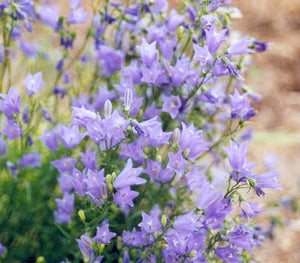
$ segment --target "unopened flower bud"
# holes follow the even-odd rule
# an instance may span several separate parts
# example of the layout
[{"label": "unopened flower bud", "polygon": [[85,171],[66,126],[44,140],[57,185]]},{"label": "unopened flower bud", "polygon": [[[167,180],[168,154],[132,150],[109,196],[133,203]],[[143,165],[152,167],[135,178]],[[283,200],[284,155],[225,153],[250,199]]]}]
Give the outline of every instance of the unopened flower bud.
[{"label": "unopened flower bud", "polygon": [[161,162],[162,160],[162,159],[161,155],[156,155],[156,161]]},{"label": "unopened flower bud", "polygon": [[190,152],[190,148],[189,150],[188,148],[184,150],[183,155],[186,159],[187,157]]},{"label": "unopened flower bud", "polygon": [[176,173],[172,181],[171,182],[171,186],[174,186],[178,181],[181,177],[181,175],[177,173]]},{"label": "unopened flower bud", "polygon": [[195,257],[197,253],[196,250],[191,250],[188,255],[188,257],[193,258]]},{"label": "unopened flower bud", "polygon": [[249,183],[251,187],[255,187],[256,185],[256,180],[251,178],[248,178],[248,183]]},{"label": "unopened flower bud", "polygon": [[107,183],[108,190],[111,192],[113,192],[113,186],[110,182],[108,185]]},{"label": "unopened flower bud", "polygon": [[161,221],[163,228],[167,225],[168,221],[168,217],[166,215],[162,215],[161,220]]},{"label": "unopened flower bud", "polygon": [[106,177],[106,183],[108,184],[112,182],[112,175],[110,174],[109,173]]},{"label": "unopened flower bud", "polygon": [[105,244],[99,244],[98,246],[100,254],[101,254],[105,247]]},{"label": "unopened flower bud", "polygon": [[158,247],[161,248],[167,248],[168,246],[168,245],[165,241],[161,241],[158,243]]},{"label": "unopened flower bud", "polygon": [[43,256],[39,256],[36,260],[36,263],[42,263],[46,262],[44,257]]},{"label": "unopened flower bud", "polygon": [[173,144],[178,146],[179,145],[180,137],[180,133],[181,135],[179,128],[175,128],[172,134],[172,138]]},{"label": "unopened flower bud", "polygon": [[132,90],[128,88],[129,89],[126,89],[124,97],[124,103],[125,111],[129,111],[133,102],[133,97]]},{"label": "unopened flower bud", "polygon": [[79,216],[82,222],[85,223],[86,221],[85,212],[83,210],[79,210],[78,213]]},{"label": "unopened flower bud", "polygon": [[104,116],[105,118],[109,118],[111,116],[112,112],[112,104],[110,100],[106,100],[104,104]]}]

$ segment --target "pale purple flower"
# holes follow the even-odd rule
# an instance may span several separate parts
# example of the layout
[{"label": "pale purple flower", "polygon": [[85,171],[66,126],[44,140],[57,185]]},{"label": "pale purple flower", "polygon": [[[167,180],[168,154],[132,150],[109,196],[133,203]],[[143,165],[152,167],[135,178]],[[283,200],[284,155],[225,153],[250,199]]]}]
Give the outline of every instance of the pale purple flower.
[{"label": "pale purple flower", "polygon": [[242,144],[239,144],[231,140],[230,141],[230,148],[226,147],[223,147],[224,150],[227,154],[230,164],[234,171],[239,172],[241,172],[245,166],[246,162],[247,162],[246,158],[246,154],[248,150],[246,147],[247,147],[247,142],[243,142]]},{"label": "pale purple flower", "polygon": [[83,6],[80,7],[80,8],[72,10],[69,15],[68,18],[69,23],[72,24],[82,24],[86,23],[87,20],[90,14],[88,12],[84,12]]},{"label": "pale purple flower", "polygon": [[141,167],[136,168],[132,168],[132,160],[130,159],[129,158],[125,167],[122,171],[117,177],[114,182],[113,185],[115,188],[122,188],[127,187],[133,185],[138,185],[146,183],[146,180],[143,178],[138,177],[139,175],[143,170],[143,168]]},{"label": "pale purple flower", "polygon": [[55,222],[60,223],[70,223],[71,221],[70,216],[72,215],[74,208],[74,204],[75,198],[74,194],[72,194],[64,193],[64,195],[62,199],[55,199],[55,200],[57,204],[58,210],[54,211],[55,219],[56,217]]},{"label": "pale purple flower", "polygon": [[244,201],[240,203],[241,210],[241,216],[248,219],[251,218],[255,217],[259,215],[263,212],[263,209],[261,209],[258,207],[259,203],[255,203]]},{"label": "pale purple flower", "polygon": [[0,242],[0,256],[4,254],[5,250],[5,248]]},{"label": "pale purple flower", "polygon": [[175,30],[184,20],[185,19],[185,15],[179,15],[175,9],[172,9],[170,13],[170,15],[166,23],[166,26],[167,28],[170,32]]},{"label": "pale purple flower", "polygon": [[57,134],[61,140],[63,144],[66,148],[71,149],[78,145],[85,136],[85,134],[81,133],[80,134],[79,127],[77,126],[73,126],[69,125],[66,127],[60,124],[59,127],[59,131],[58,129]]},{"label": "pale purple flower", "polygon": [[86,125],[87,131],[87,135],[91,137],[96,143],[106,140],[107,136],[106,126],[104,125],[103,120],[99,117],[98,119],[91,121],[87,122]]},{"label": "pale purple flower", "polygon": [[136,231],[136,228],[133,228],[131,232],[123,231],[122,236],[122,240],[123,242],[126,246],[139,247],[140,245],[143,246],[147,245],[147,238],[144,232],[138,231]]},{"label": "pale purple flower", "polygon": [[163,12],[165,12],[168,8],[168,1],[166,0],[156,0],[155,3],[158,10],[158,11]]},{"label": "pale purple flower", "polygon": [[116,233],[110,232],[109,229],[109,225],[108,220],[105,220],[102,225],[101,227],[96,227],[97,231],[96,236],[92,239],[95,241],[100,244],[109,244],[111,239],[116,236]]},{"label": "pale purple flower", "polygon": [[17,91],[12,87],[10,87],[9,91],[8,89],[8,94],[5,94],[1,93],[0,96],[3,100],[0,100],[0,111],[1,111],[5,114],[8,119],[12,119],[14,118],[13,113],[19,114],[21,107],[21,100],[19,92]]},{"label": "pale purple flower", "polygon": [[82,0],[70,0],[70,5],[71,9],[77,9],[75,8],[79,7],[80,3],[81,5]]},{"label": "pale purple flower", "polygon": [[107,191],[106,180],[104,176],[104,171],[103,169],[98,172],[93,172],[92,170],[88,170],[87,177],[87,178],[83,180],[85,183],[87,187],[87,189],[94,198],[98,198],[107,195]]},{"label": "pale purple flower", "polygon": [[197,201],[197,208],[201,209],[205,209],[219,198],[223,197],[222,196],[222,193],[214,188],[212,185],[207,182],[204,182],[199,189],[199,193]]},{"label": "pale purple flower", "polygon": [[114,202],[118,205],[122,207],[124,207],[128,206],[132,207],[134,206],[133,199],[139,195],[139,192],[133,191],[131,190],[129,186],[127,187],[121,188],[121,189],[117,191],[114,195]]},{"label": "pale purple flower", "polygon": [[162,227],[162,225],[160,221],[157,216],[153,215],[148,215],[147,213],[143,212],[142,213],[142,222],[138,224],[144,231],[148,233],[152,233],[160,231]]},{"label": "pale purple flower", "polygon": [[158,62],[159,54],[157,49],[156,48],[156,41],[155,41],[150,44],[148,44],[147,40],[144,38],[142,38],[142,44],[136,46],[137,49],[140,53],[141,58],[143,62],[146,66],[151,66],[153,63]]},{"label": "pale purple flower", "polygon": [[188,232],[192,232],[197,231],[202,227],[202,223],[198,220],[200,219],[200,215],[195,214],[193,211],[190,211],[189,213],[176,217],[175,222],[174,220],[173,226],[174,228],[180,231]]},{"label": "pale purple flower", "polygon": [[148,174],[152,182],[159,178],[158,177],[161,171],[162,162],[156,161],[154,161],[150,159],[148,159],[147,162],[147,166],[143,171],[143,172]]},{"label": "pale purple flower", "polygon": [[122,65],[124,61],[125,57],[124,53],[120,50],[113,49],[112,47],[101,45],[95,58],[98,59],[99,63],[99,68],[101,68],[101,74],[104,75],[109,75],[120,69],[121,69]]},{"label": "pale purple flower", "polygon": [[23,132],[22,129],[22,127],[16,123],[8,120],[6,126],[7,127],[0,132],[6,135],[7,135],[7,139],[10,140],[14,140],[20,137]]},{"label": "pale purple flower", "polygon": [[240,226],[233,230],[228,232],[227,235],[229,239],[230,242],[238,247],[242,248],[251,252],[252,253],[254,252],[251,246],[252,244],[253,229],[249,227],[246,227],[245,224],[240,225]]},{"label": "pale purple flower", "polygon": [[172,119],[175,119],[179,112],[179,110],[182,104],[181,103],[180,97],[178,95],[176,96],[173,95],[169,96],[165,96],[161,99],[163,99],[163,106],[162,111],[169,113]]},{"label": "pale purple flower", "polygon": [[228,263],[237,263],[241,262],[239,258],[236,254],[239,251],[228,246],[226,247],[220,247],[215,250],[215,252],[218,257],[224,261]]},{"label": "pale purple flower", "polygon": [[262,188],[277,189],[282,190],[282,188],[277,182],[280,176],[276,170],[274,169],[269,171],[258,175],[252,174],[250,177],[256,181],[255,183],[255,187],[256,193],[258,196],[263,195],[265,195],[264,190],[263,192]]},{"label": "pale purple flower", "polygon": [[42,141],[50,150],[55,151],[57,150],[58,146],[57,135],[55,130],[50,131],[46,129],[44,129],[43,136],[39,137],[38,139]]},{"label": "pale purple flower", "polygon": [[254,50],[249,48],[253,42],[253,40],[249,39],[247,35],[246,37],[242,39],[236,43],[232,45],[228,48],[228,53],[234,55],[240,55],[250,53],[254,53]]},{"label": "pale purple flower", "polygon": [[195,52],[194,57],[195,60],[200,62],[201,67],[202,66],[207,65],[211,65],[213,61],[213,58],[209,51],[207,46],[202,47],[198,45],[194,44],[193,47]]},{"label": "pale purple flower", "polygon": [[205,30],[206,34],[206,44],[208,47],[209,52],[212,54],[216,52],[220,46],[227,38],[228,29],[224,29],[218,32],[217,31],[215,25],[213,24],[210,28],[209,30]]},{"label": "pale purple flower", "polygon": [[0,136],[0,158],[6,155],[7,151],[7,147],[6,140],[2,137],[4,136]]},{"label": "pale purple flower", "polygon": [[42,72],[37,72],[37,73],[33,75],[30,73],[28,73],[28,74],[23,82],[23,83],[25,86],[27,94],[30,96],[34,95],[36,93],[41,90],[41,88],[46,84],[44,83],[46,82],[42,81]]},{"label": "pale purple flower", "polygon": [[250,102],[247,97],[248,94],[246,93],[240,95],[236,88],[234,95],[230,95],[231,109],[231,119],[236,119],[234,118],[242,119],[246,121],[248,120],[257,114],[255,110],[251,107]]},{"label": "pale purple flower", "polygon": [[96,168],[96,159],[97,151],[92,152],[90,148],[91,147],[88,147],[85,153],[80,152],[81,160],[87,169],[95,170]]},{"label": "pale purple flower", "polygon": [[187,161],[183,158],[181,150],[176,153],[169,152],[168,154],[169,160],[167,167],[168,168],[172,169],[177,173],[181,175],[182,175],[185,169],[185,167],[188,163],[188,161]]},{"label": "pale purple flower", "polygon": [[75,165],[77,162],[77,160],[70,157],[66,157],[64,155],[61,159],[55,160],[50,162],[54,167],[58,169],[58,171],[62,174],[66,172],[70,174],[72,174],[75,167]]},{"label": "pale purple flower", "polygon": [[30,153],[20,157],[22,158],[18,161],[18,165],[21,166],[36,168],[34,167],[40,167],[42,166],[40,162],[42,155],[34,153]]},{"label": "pale purple flower", "polygon": [[179,144],[182,151],[187,150],[188,148],[189,153],[188,151],[187,157],[193,160],[197,158],[202,152],[210,150],[209,149],[208,147],[212,144],[208,142],[205,142],[203,136],[203,132],[200,130],[196,130],[196,129],[193,124],[191,124],[187,127],[182,121],[182,130]]},{"label": "pale purple flower", "polygon": [[40,19],[44,24],[49,26],[53,28],[54,29],[56,29],[59,17],[59,13],[58,6],[56,5],[52,6],[42,6],[37,12]]},{"label": "pale purple flower", "polygon": [[89,122],[97,119],[97,117],[96,113],[90,110],[88,110],[83,106],[80,107],[82,108],[76,107],[72,107],[72,111],[73,119],[72,123],[79,126],[86,127],[87,123],[89,123]]}]

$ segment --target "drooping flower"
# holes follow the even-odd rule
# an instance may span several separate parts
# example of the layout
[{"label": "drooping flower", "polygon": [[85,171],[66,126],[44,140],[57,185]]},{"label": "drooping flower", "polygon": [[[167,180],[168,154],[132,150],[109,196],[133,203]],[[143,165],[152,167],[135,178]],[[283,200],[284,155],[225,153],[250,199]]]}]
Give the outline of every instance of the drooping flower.
[{"label": "drooping flower", "polygon": [[34,153],[30,153],[23,156],[22,157],[18,162],[19,166],[32,167],[32,168],[36,167],[40,167],[42,166],[40,162],[42,155]]},{"label": "drooping flower", "polygon": [[14,140],[20,137],[23,132],[22,129],[22,127],[16,123],[8,120],[6,126],[7,127],[0,132],[6,135],[7,135],[7,139],[10,140]]},{"label": "drooping flower", "polygon": [[20,112],[21,106],[21,100],[19,92],[17,91],[12,87],[10,87],[9,91],[8,89],[8,94],[5,94],[1,93],[0,96],[3,100],[0,100],[0,111],[1,111],[5,114],[8,119],[14,119],[13,113],[17,114]]}]

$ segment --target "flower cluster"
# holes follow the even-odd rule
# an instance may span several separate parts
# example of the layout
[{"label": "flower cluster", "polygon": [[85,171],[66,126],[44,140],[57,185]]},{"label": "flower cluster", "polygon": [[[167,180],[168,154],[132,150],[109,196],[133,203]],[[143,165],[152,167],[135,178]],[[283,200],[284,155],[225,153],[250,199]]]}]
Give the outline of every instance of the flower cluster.
[{"label": "flower cluster", "polygon": [[[245,68],[244,58],[251,54],[266,51],[267,44],[247,36],[234,43],[230,37],[229,22],[236,9],[229,7],[229,1],[196,1],[186,0],[178,10],[172,9],[167,0],[145,1],[93,1],[92,12],[86,12],[81,0],[70,0],[69,13],[60,15],[59,6],[43,3],[38,6],[34,1],[7,0],[0,3],[0,11],[4,37],[0,47],[1,60],[0,87],[1,134],[0,141],[0,164],[5,174],[0,180],[16,182],[15,191],[25,188],[27,202],[32,202],[32,186],[38,184],[43,194],[44,206],[49,208],[53,216],[50,221],[70,246],[55,257],[55,262],[76,262],[83,258],[84,262],[193,262],[210,262],[215,261],[236,262],[249,261],[256,247],[261,245],[263,230],[251,219],[262,213],[262,209],[247,199],[247,195],[265,195],[264,188],[281,189],[277,181],[279,176],[275,169],[261,172],[254,172],[254,164],[246,160],[248,136],[239,136],[247,122],[257,114],[253,106],[259,97],[244,84]],[[0,237],[0,256],[5,252],[10,260],[15,256],[7,233]],[[27,60],[32,64],[23,76],[12,77],[15,61]],[[29,35],[43,30],[51,33],[49,39],[34,43],[27,40]],[[83,24],[87,34],[77,31],[77,24]],[[46,189],[48,182],[52,188]]]}]

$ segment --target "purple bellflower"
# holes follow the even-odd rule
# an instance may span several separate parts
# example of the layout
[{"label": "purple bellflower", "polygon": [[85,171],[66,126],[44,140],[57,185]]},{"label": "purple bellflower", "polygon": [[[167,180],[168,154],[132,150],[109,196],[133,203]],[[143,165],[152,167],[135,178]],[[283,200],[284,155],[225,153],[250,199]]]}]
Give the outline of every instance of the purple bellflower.
[{"label": "purple bellflower", "polygon": [[116,236],[116,233],[110,232],[109,229],[109,225],[108,220],[105,220],[102,225],[101,227],[97,227],[97,231],[96,236],[92,239],[95,241],[100,244],[109,244],[111,239]]},{"label": "purple bellflower", "polygon": [[124,207],[128,206],[132,207],[134,206],[133,199],[139,195],[139,192],[133,191],[131,190],[129,186],[125,187],[124,187],[117,191],[114,196],[114,202],[118,205],[122,207]]},{"label": "purple bellflower", "polygon": [[30,96],[32,96],[36,93],[41,90],[41,89],[45,84],[44,80],[43,82],[42,79],[42,72],[37,72],[37,73],[33,75],[30,73],[29,72],[23,83],[25,85],[27,94]]},{"label": "purple bellflower", "polygon": [[114,182],[113,185],[115,188],[122,188],[127,187],[133,185],[138,185],[146,183],[146,180],[143,178],[138,177],[139,175],[143,170],[143,168],[142,167],[136,168],[132,168],[132,160],[130,159],[129,158],[125,167],[122,171],[117,177]]},{"label": "purple bellflower", "polygon": [[236,254],[238,251],[235,249],[231,248],[228,246],[226,247],[220,247],[215,250],[216,255],[221,259],[226,262],[229,263],[240,263],[240,259],[239,258]]},{"label": "purple bellflower", "polygon": [[55,222],[60,223],[70,223],[71,221],[70,216],[72,215],[74,207],[75,196],[72,194],[64,193],[63,199],[55,199],[55,200],[57,204],[58,210],[54,211],[55,218],[56,218]]},{"label": "purple bellflower", "polygon": [[84,12],[83,7],[82,5],[80,8],[72,10],[69,15],[68,18],[69,23],[72,24],[82,24],[86,23],[87,20],[90,14],[88,12]]},{"label": "purple bellflower", "polygon": [[212,54],[216,52],[220,46],[227,38],[228,29],[224,29],[219,32],[218,33],[214,24],[210,27],[210,29],[209,30],[205,30],[206,34],[206,43],[208,47],[209,52]]},{"label": "purple bellflower", "polygon": [[91,151],[90,147],[88,147],[85,153],[80,152],[81,160],[87,169],[94,170],[97,168],[96,165],[96,159],[97,151],[93,152]]},{"label": "purple bellflower", "polygon": [[42,166],[40,162],[42,155],[34,153],[30,153],[23,156],[22,157],[18,162],[19,166],[31,167],[33,168],[37,167],[41,167]]},{"label": "purple bellflower", "polygon": [[169,158],[169,162],[167,166],[167,168],[171,168],[172,169],[177,173],[181,175],[184,173],[185,167],[188,163],[189,162],[185,160],[182,155],[182,153],[180,150],[176,153],[169,152],[168,154]]},{"label": "purple bellflower", "polygon": [[175,119],[179,112],[179,110],[182,104],[181,105],[181,101],[179,97],[180,96],[176,96],[172,95],[170,96],[165,96],[161,99],[163,99],[163,106],[162,111],[169,113],[172,119]]},{"label": "purple bellflower", "polygon": [[153,63],[158,62],[159,54],[157,49],[156,48],[156,41],[155,41],[150,44],[149,45],[145,38],[142,38],[142,45],[135,47],[139,50],[141,58],[143,62],[146,66],[151,66]]},{"label": "purple bellflower", "polygon": [[98,59],[99,63],[99,68],[101,68],[102,69],[100,74],[105,75],[109,75],[115,72],[120,69],[124,61],[125,57],[123,52],[119,50],[116,50],[108,46],[102,45],[101,45],[95,58]]},{"label": "purple bellflower", "polygon": [[234,95],[228,95],[230,96],[231,106],[231,119],[233,119],[237,118],[242,119],[246,121],[248,120],[257,114],[255,110],[250,106],[250,103],[247,97],[247,95],[249,94],[245,93],[241,95],[239,93],[236,89]]},{"label": "purple bellflower", "polygon": [[10,87],[9,91],[8,89],[8,94],[5,94],[1,93],[0,96],[3,100],[0,100],[0,111],[1,111],[5,114],[8,119],[14,119],[13,114],[13,113],[17,114],[20,112],[21,106],[21,100],[19,92],[18,92],[12,87]]},{"label": "purple bellflower", "polygon": [[162,227],[162,225],[160,221],[156,215],[148,215],[147,213],[143,212],[142,213],[142,222],[138,224],[144,231],[151,234],[152,233],[160,231]]},{"label": "purple bellflower", "polygon": [[78,145],[85,136],[85,134],[79,132],[79,128],[80,127],[76,126],[69,125],[66,127],[60,124],[58,129],[57,134],[61,140],[63,144],[66,148],[71,149]]},{"label": "purple bellflower", "polygon": [[57,150],[58,146],[57,135],[55,130],[50,131],[46,129],[44,129],[43,136],[39,137],[39,141],[40,139],[50,150],[55,151]]},{"label": "purple bellflower", "polygon": [[23,132],[22,129],[22,127],[16,123],[8,120],[6,126],[7,127],[0,132],[6,135],[7,135],[7,139],[10,140],[14,140],[20,137]]},{"label": "purple bellflower", "polygon": [[59,17],[59,13],[58,6],[56,5],[54,6],[42,6],[38,11],[38,15],[40,20],[46,25],[51,27],[55,30],[56,30],[58,22]]},{"label": "purple bellflower", "polygon": [[61,158],[61,159],[53,161],[51,163],[54,167],[58,169],[58,171],[62,174],[66,172],[70,174],[72,174],[75,167],[75,165],[77,162],[77,160],[70,157],[65,157],[65,156]]}]

